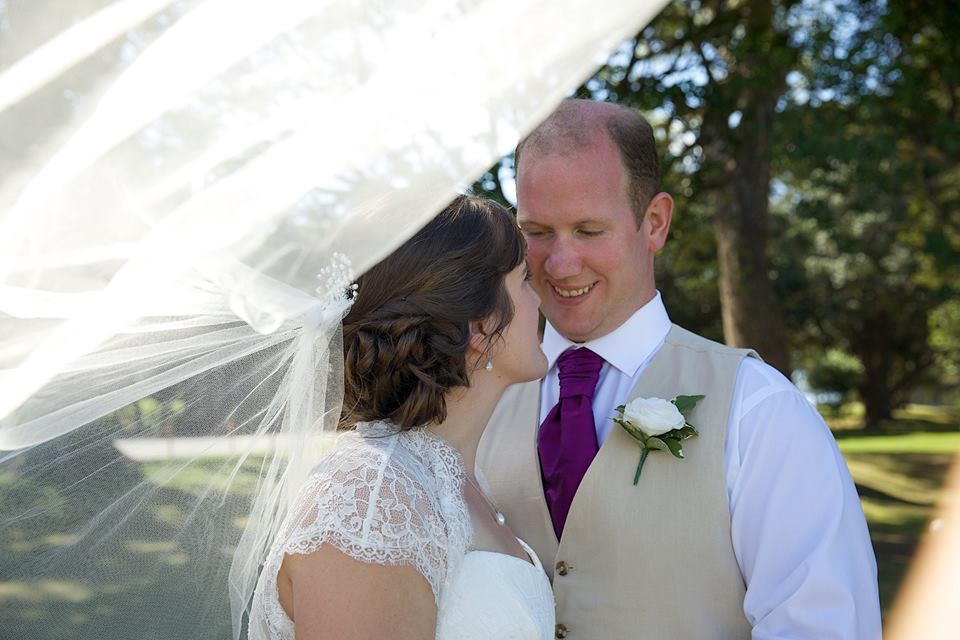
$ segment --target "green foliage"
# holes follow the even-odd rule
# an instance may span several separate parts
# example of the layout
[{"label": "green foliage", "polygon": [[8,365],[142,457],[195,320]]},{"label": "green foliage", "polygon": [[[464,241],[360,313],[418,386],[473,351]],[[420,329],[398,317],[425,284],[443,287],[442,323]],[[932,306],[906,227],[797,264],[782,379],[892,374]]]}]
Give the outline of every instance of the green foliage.
[{"label": "green foliage", "polygon": [[815,390],[835,392],[840,395],[837,404],[841,404],[847,401],[851,392],[857,389],[861,383],[864,372],[863,364],[856,357],[837,349],[830,349],[814,362],[808,373],[808,382]]},{"label": "green foliage", "polygon": [[930,345],[934,352],[938,369],[942,372],[948,383],[957,384],[960,380],[960,300],[950,299],[931,311],[928,321],[929,325]]},{"label": "green foliage", "polygon": [[152,396],[148,396],[121,408],[112,415],[125,431],[152,432],[173,426],[173,419],[184,411],[186,405],[182,399],[160,400]]},{"label": "green foliage", "polygon": [[501,159],[475,181],[469,191],[471,194],[491,199],[512,210],[514,205],[507,197],[501,179],[501,173],[511,180],[514,178],[513,155],[511,154]]},{"label": "green foliage", "polygon": [[[957,350],[941,327],[950,325],[948,301],[960,295],[960,236],[957,217],[960,146],[960,127],[957,116],[960,93],[956,65],[960,60],[958,22],[937,3],[908,3],[911,7],[864,2],[848,4],[853,31],[806,54],[782,113],[777,168],[783,189],[773,197],[784,229],[776,244],[781,266],[795,275],[793,289],[782,290],[792,327],[809,360],[817,360],[816,352],[832,347],[855,355],[865,367],[857,385],[870,425],[887,418],[913,388],[941,378]],[[831,376],[822,365],[817,375]]]}]

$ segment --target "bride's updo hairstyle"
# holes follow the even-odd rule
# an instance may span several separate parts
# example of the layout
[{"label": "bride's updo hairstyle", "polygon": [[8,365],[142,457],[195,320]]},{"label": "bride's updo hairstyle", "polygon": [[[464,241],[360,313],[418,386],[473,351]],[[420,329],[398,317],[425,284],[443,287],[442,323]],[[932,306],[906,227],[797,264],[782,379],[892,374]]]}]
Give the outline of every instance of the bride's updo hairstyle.
[{"label": "bride's updo hairstyle", "polygon": [[446,419],[445,393],[456,387],[469,385],[466,353],[470,336],[469,322],[491,319],[490,346],[512,320],[514,310],[504,282],[506,276],[525,260],[526,243],[512,215],[499,204],[481,198],[460,196],[405,244],[358,279],[358,296],[343,323],[345,390],[341,428],[349,428],[359,421],[389,420],[405,430]]}]

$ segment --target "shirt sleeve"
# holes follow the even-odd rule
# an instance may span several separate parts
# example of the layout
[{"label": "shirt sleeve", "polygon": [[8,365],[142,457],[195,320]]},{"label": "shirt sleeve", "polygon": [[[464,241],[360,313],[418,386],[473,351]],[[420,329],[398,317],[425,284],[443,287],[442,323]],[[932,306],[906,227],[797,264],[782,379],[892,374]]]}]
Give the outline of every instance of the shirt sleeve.
[{"label": "shirt sleeve", "polygon": [[753,640],[814,638],[823,639],[880,639],[881,631],[876,561],[857,491],[837,444],[818,412],[799,391],[777,371],[753,358],[746,358],[740,369],[732,403],[725,454],[727,492],[730,500],[732,545],[746,585],[744,612],[753,629]]}]

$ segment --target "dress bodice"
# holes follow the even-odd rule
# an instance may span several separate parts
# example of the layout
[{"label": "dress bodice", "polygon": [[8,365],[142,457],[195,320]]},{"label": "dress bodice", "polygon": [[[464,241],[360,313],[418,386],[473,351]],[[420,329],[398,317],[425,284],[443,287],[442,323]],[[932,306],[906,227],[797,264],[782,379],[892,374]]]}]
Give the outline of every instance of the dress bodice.
[{"label": "dress bodice", "polygon": [[523,542],[519,541],[532,559],[533,563],[511,555],[488,551],[475,550],[467,553],[457,574],[450,585],[450,593],[438,615],[436,640],[486,640],[494,637],[500,640],[548,640],[554,637],[554,602],[552,588],[540,562],[533,550]]},{"label": "dress bodice", "polygon": [[349,556],[367,563],[414,566],[429,582],[437,605],[437,638],[441,640],[478,640],[492,637],[521,640],[543,640],[552,636],[554,608],[551,586],[535,553],[521,541],[532,561],[496,552],[469,549],[473,531],[463,496],[464,472],[461,455],[442,439],[422,429],[401,432],[387,423],[374,423],[344,435],[311,475],[284,521],[264,564],[252,603],[249,631],[250,640],[294,640],[294,625],[278,602],[277,575],[285,554],[309,554],[328,543]]}]

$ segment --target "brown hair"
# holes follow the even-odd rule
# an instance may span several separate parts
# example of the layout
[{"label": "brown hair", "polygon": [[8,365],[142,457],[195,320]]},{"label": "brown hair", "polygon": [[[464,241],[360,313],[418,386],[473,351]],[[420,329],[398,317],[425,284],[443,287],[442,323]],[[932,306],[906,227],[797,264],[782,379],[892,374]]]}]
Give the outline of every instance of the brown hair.
[{"label": "brown hair", "polygon": [[512,215],[500,205],[481,198],[460,196],[406,243],[359,278],[357,298],[344,321],[345,391],[341,428],[351,428],[357,421],[389,420],[405,430],[446,419],[445,394],[454,387],[469,385],[466,355],[470,334],[469,322],[494,318],[496,323],[490,334],[490,346],[512,320],[514,309],[504,283],[505,276],[525,261],[526,244]]},{"label": "brown hair", "polygon": [[529,147],[533,153],[569,153],[581,150],[594,143],[598,134],[605,133],[618,149],[628,180],[628,192],[638,227],[642,222],[645,211],[651,199],[660,189],[660,170],[653,129],[647,120],[636,111],[620,105],[568,98],[551,115],[519,143],[515,151],[514,166],[519,173],[522,150]]}]

